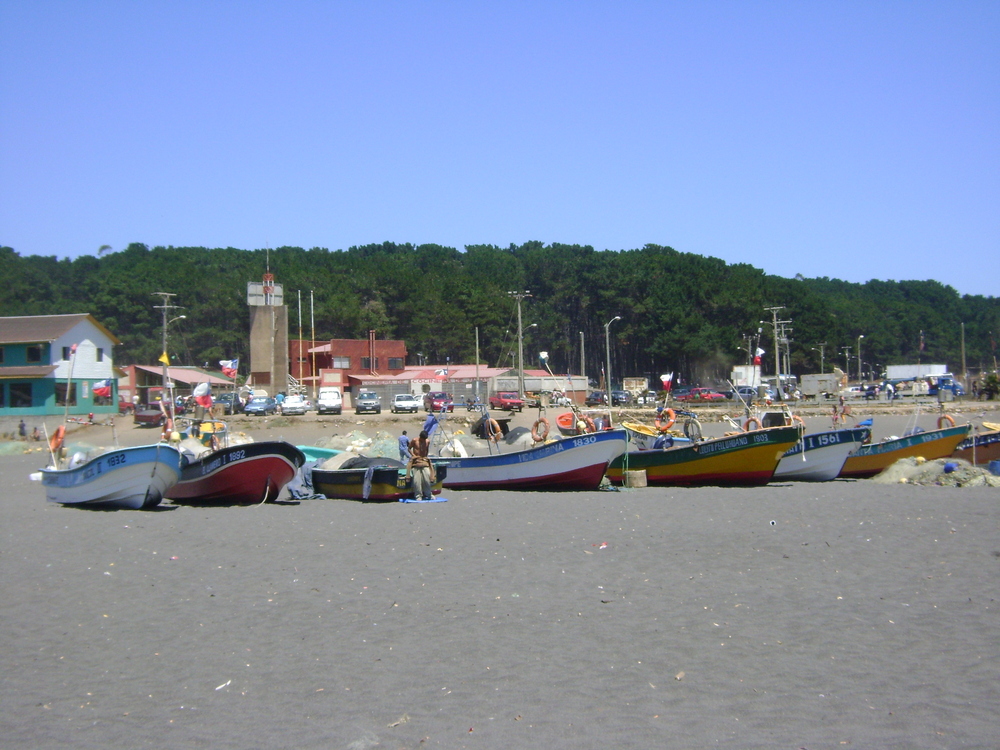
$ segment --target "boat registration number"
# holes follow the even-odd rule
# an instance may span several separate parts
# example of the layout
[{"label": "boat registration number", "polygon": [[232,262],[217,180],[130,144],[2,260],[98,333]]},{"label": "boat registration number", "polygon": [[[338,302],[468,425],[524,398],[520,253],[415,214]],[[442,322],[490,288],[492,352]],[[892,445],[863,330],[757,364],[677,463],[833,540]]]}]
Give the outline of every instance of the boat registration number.
[{"label": "boat registration number", "polygon": [[573,438],[573,447],[580,447],[597,442],[597,438],[593,436],[589,436],[587,437]]}]

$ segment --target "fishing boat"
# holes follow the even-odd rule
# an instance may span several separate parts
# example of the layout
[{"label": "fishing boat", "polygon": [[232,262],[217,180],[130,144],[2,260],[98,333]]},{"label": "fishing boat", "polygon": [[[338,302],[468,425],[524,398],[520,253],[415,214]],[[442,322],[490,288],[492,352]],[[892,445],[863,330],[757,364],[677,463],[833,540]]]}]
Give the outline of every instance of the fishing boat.
[{"label": "fishing boat", "polygon": [[47,468],[41,470],[41,480],[48,500],[59,504],[100,508],[145,509],[158,505],[166,492],[178,481],[182,470],[183,458],[177,449],[165,442],[151,445],[116,449],[88,460],[71,460],[69,469]]},{"label": "fishing boat", "polygon": [[555,420],[557,429],[563,437],[570,437],[582,434],[595,432],[604,429],[609,417],[607,410],[584,410],[576,412],[572,411],[559,414]]},{"label": "fishing boat", "polygon": [[254,504],[276,499],[282,490],[305,462],[305,455],[294,446],[282,440],[238,444],[211,451],[189,461],[182,471],[179,481],[166,491],[166,498],[179,503],[201,503]]},{"label": "fishing boat", "polygon": [[784,454],[775,470],[772,481],[829,481],[837,478],[850,454],[856,450],[870,437],[871,431],[866,427],[857,427],[804,435],[795,445]]},{"label": "fishing boat", "polygon": [[[358,456],[351,459],[340,468],[326,470],[313,467],[311,483],[314,490],[327,498],[376,502],[396,502],[413,497],[412,477],[407,475],[405,467],[402,463],[393,459],[371,458]],[[448,471],[441,461],[434,460],[437,481],[432,486],[432,494],[439,494]]]},{"label": "fishing boat", "polygon": [[499,454],[497,446],[492,446],[490,455],[475,455],[435,458],[435,465],[447,469],[443,487],[459,489],[500,490],[593,490],[598,488],[610,463],[625,452],[627,445],[626,432],[621,428],[571,437],[550,440],[528,448]]},{"label": "fishing boat", "polygon": [[689,444],[691,439],[683,435],[682,430],[669,429],[665,431],[642,423],[625,421],[620,424],[628,432],[629,450],[657,450],[683,444]]},{"label": "fishing boat", "polygon": [[986,465],[993,461],[1000,460],[1000,424],[983,422],[984,432],[977,431],[959,443],[952,457],[966,460],[975,465]]},{"label": "fishing boat", "polygon": [[746,486],[764,485],[770,481],[780,459],[799,439],[801,427],[795,426],[784,426],[737,433],[662,450],[630,451],[614,460],[608,470],[607,475],[612,484],[620,485],[624,483],[626,471],[644,471],[648,486],[690,486],[713,485]]},{"label": "fishing boat", "polygon": [[849,456],[838,476],[845,478],[867,478],[875,475],[902,458],[911,457],[921,457],[928,460],[947,457],[953,454],[957,447],[967,436],[972,426],[967,424],[928,431],[923,431],[862,446]]}]

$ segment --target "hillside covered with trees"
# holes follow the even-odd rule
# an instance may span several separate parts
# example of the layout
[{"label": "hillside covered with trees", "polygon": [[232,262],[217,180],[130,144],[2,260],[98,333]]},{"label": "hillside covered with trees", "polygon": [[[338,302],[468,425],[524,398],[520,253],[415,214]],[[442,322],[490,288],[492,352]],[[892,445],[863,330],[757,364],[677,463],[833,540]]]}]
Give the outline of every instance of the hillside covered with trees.
[{"label": "hillside covered with trees", "polygon": [[844,368],[844,347],[851,347],[851,372],[857,371],[854,348],[863,333],[862,357],[866,369],[916,361],[948,363],[956,374],[961,371],[961,330],[964,322],[967,365],[971,373],[993,368],[1000,317],[1000,297],[964,296],[935,281],[870,281],[861,285],[828,278],[815,279],[770,277],[757,268],[652,245],[629,251],[596,251],[588,246],[528,243],[516,247],[470,246],[463,251],[436,245],[376,244],[335,251],[287,247],[257,250],[130,246],[119,252],[67,259],[19,255],[13,248],[0,247],[5,293],[0,300],[0,316],[89,312],[124,342],[115,354],[118,364],[155,362],[160,353],[161,318],[154,292],[173,292],[187,319],[171,326],[172,353],[184,365],[248,356],[247,282],[260,281],[268,266],[284,289],[293,339],[298,335],[298,293],[301,289],[304,338],[310,336],[310,291],[313,295],[316,339],[363,338],[374,328],[380,338],[404,339],[410,353],[408,364],[475,361],[475,327],[479,328],[481,361],[494,366],[511,365],[516,357],[517,317],[512,291],[530,291],[522,303],[526,366],[536,366],[538,351],[548,351],[553,371],[579,373],[581,331],[588,376],[599,376],[605,356],[605,323],[620,315],[610,328],[614,378],[675,372],[687,382],[725,379],[732,364],[745,363],[760,328],[766,374],[773,372],[773,336],[765,307],[784,306],[778,317],[790,321],[792,372],[819,372],[822,343],[828,372],[833,363]]}]

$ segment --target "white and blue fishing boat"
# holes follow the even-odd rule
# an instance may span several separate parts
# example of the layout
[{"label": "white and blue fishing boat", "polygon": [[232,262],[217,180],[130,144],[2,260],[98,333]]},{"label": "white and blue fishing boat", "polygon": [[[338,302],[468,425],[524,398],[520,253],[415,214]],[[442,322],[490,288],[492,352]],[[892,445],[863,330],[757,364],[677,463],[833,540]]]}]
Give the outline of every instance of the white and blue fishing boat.
[{"label": "white and blue fishing boat", "polygon": [[475,455],[455,457],[434,457],[435,465],[446,468],[443,486],[450,489],[476,489],[487,490],[506,489],[529,490],[594,490],[599,487],[610,463],[625,452],[627,445],[626,431],[620,428],[541,442],[533,447],[502,453],[498,446],[493,446],[489,455]]},{"label": "white and blue fishing boat", "polygon": [[870,438],[871,432],[870,427],[857,427],[804,435],[796,444],[783,455],[772,477],[772,481],[829,481],[835,479],[840,473],[849,456],[860,447]]},{"label": "white and blue fishing boat", "polygon": [[41,479],[48,500],[59,504],[102,508],[145,509],[158,505],[168,489],[178,482],[183,464],[181,453],[167,442],[150,445],[116,449],[87,460],[74,462],[66,469],[46,468],[41,470]]}]

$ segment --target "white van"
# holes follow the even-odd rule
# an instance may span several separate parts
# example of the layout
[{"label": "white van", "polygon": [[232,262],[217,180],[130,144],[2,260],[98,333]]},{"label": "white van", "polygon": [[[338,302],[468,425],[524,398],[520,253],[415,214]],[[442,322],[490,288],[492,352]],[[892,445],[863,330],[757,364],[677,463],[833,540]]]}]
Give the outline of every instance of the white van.
[{"label": "white van", "polygon": [[340,389],[336,387],[320,387],[317,405],[317,414],[332,413],[338,415],[342,414],[342,395]]}]

